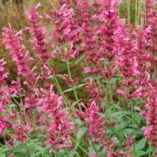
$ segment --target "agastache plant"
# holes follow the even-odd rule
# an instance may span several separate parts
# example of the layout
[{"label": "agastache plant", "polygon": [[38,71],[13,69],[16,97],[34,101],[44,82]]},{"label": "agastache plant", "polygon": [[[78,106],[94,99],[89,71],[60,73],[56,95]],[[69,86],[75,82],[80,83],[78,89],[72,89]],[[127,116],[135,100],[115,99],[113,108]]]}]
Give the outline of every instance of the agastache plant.
[{"label": "agastache plant", "polygon": [[38,54],[43,61],[44,62],[49,58],[49,54],[47,52],[49,49],[47,45],[48,42],[45,37],[46,37],[46,28],[44,26],[40,25],[39,26],[39,21],[40,23],[41,19],[43,19],[42,15],[37,12],[37,10],[40,6],[41,8],[41,4],[38,4],[37,6],[33,8],[28,12],[27,13],[30,24],[29,28],[28,26],[29,33],[30,33],[32,37],[30,41],[33,46],[34,44],[34,49],[32,49],[38,51]]},{"label": "agastache plant", "polygon": [[[24,147],[29,150],[25,156],[53,156],[102,157],[123,157],[157,156],[157,86],[157,17],[156,0],[149,0],[136,2],[136,12],[138,7],[143,6],[144,10],[139,11],[139,15],[143,15],[144,23],[137,26],[137,20],[136,24],[128,23],[120,17],[120,13],[123,1],[117,0],[59,0],[58,7],[54,3],[50,3],[53,7],[48,15],[43,14],[39,11],[44,5],[39,4],[33,7],[26,13],[28,21],[27,26],[20,31],[16,31],[11,25],[4,27],[2,31],[3,43],[16,69],[15,71],[16,75],[12,78],[8,65],[9,61],[7,57],[0,57],[0,139],[3,138],[1,144],[8,156],[24,156],[22,150],[20,153],[19,148]],[[132,1],[128,0],[127,12],[131,11]]]},{"label": "agastache plant", "polygon": [[19,75],[23,75],[23,76],[28,72],[29,74],[29,69],[28,64],[29,60],[26,58],[25,53],[26,53],[25,50],[25,46],[21,43],[22,39],[21,35],[20,33],[22,32],[15,33],[14,29],[11,28],[11,26],[9,27],[4,27],[3,30],[3,35],[4,39],[3,42],[5,43],[7,51],[8,50],[9,50],[12,56],[13,60],[16,64],[18,72]]},{"label": "agastache plant", "polygon": [[0,128],[0,134],[2,135],[4,131],[7,127],[6,120],[4,116],[3,114],[2,116],[2,114],[4,110],[4,106],[6,105],[7,101],[7,97],[6,98],[5,94],[7,95],[7,89],[5,89],[4,83],[5,85],[5,80],[8,76],[8,73],[5,69],[5,65],[6,63],[4,59],[0,59],[0,85],[1,83],[0,90],[0,96],[1,94],[0,99],[0,125],[1,123]]}]

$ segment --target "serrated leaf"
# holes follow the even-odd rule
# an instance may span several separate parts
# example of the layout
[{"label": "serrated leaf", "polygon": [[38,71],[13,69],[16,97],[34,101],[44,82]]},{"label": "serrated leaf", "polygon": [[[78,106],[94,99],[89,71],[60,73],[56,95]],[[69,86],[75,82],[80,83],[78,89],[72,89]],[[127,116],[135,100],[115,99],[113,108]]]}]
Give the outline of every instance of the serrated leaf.
[{"label": "serrated leaf", "polygon": [[86,85],[87,84],[81,84],[79,85],[78,85],[72,88],[69,88],[64,91],[64,93],[70,92],[74,90],[75,89],[73,88],[78,89]]},{"label": "serrated leaf", "polygon": [[10,107],[16,107],[17,105],[13,103],[9,104]]},{"label": "serrated leaf", "polygon": [[103,107],[104,109],[107,104],[107,100],[103,100],[101,105],[102,109]]},{"label": "serrated leaf", "polygon": [[48,148],[49,150],[51,146],[49,144],[48,146],[44,148],[40,147],[38,148],[38,152],[34,154],[31,154],[31,157],[37,157],[41,154],[48,150]]},{"label": "serrated leaf", "polygon": [[80,126],[84,123],[79,119],[75,119],[75,123]]},{"label": "serrated leaf", "polygon": [[136,150],[141,150],[145,147],[146,143],[146,139],[144,138],[140,140],[135,146]]},{"label": "serrated leaf", "polygon": [[132,135],[130,134],[134,131],[131,129],[127,128],[123,130],[123,133],[128,135]]},{"label": "serrated leaf", "polygon": [[138,157],[143,157],[143,155],[149,154],[147,152],[143,151],[137,151],[136,154]]},{"label": "serrated leaf", "polygon": [[125,116],[130,114],[130,112],[124,111],[119,111],[112,113],[111,116],[112,117],[119,119],[123,118]]},{"label": "serrated leaf", "polygon": [[80,140],[85,133],[87,132],[87,128],[86,127],[82,127],[78,130],[77,135],[77,140]]}]

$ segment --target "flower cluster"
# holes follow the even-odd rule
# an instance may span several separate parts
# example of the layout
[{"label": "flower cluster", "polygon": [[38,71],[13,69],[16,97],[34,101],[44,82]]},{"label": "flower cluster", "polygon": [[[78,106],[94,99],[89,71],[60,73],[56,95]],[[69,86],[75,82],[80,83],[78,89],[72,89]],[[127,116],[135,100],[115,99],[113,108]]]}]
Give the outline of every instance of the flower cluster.
[{"label": "flower cluster", "polygon": [[48,118],[50,118],[47,135],[49,138],[49,140],[45,142],[47,143],[45,144],[50,144],[54,147],[50,150],[53,152],[53,151],[57,151],[63,148],[68,148],[72,146],[71,139],[70,141],[71,136],[73,133],[73,124],[71,120],[71,118],[68,113],[64,108],[63,110],[63,102],[62,97],[61,97],[57,95],[52,91],[50,89],[50,93],[45,94],[43,98],[39,99],[39,104],[41,112],[46,112],[44,113],[48,114]]},{"label": "flower cluster", "polygon": [[5,105],[6,105],[7,101],[7,93],[8,95],[6,87],[4,86],[5,84],[5,80],[8,76],[8,72],[6,72],[5,67],[6,61],[5,63],[4,59],[0,59],[0,85],[1,83],[0,87],[0,135],[3,134],[4,131],[7,127],[6,123],[6,119],[5,119],[4,115],[1,115],[3,113]]}]

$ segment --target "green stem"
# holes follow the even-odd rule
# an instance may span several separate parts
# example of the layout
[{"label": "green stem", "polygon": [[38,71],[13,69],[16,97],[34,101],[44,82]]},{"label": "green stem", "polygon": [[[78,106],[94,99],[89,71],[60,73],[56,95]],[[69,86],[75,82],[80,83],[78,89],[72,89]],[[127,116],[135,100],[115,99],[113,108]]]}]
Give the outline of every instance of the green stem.
[{"label": "green stem", "polygon": [[[135,124],[135,120],[134,111],[133,104],[131,105],[131,109],[132,123],[132,130],[134,136],[135,134],[135,129],[134,128]],[[133,141],[133,147],[132,156],[136,156],[135,148],[134,139]]]},{"label": "green stem", "polygon": [[78,146],[88,157],[88,152],[81,146],[80,145],[77,141],[78,140],[74,140],[76,139],[72,137],[72,141],[76,143],[74,144],[78,144]]},{"label": "green stem", "polygon": [[[77,104],[80,110],[81,110],[81,106],[80,105],[78,95],[76,89],[74,85],[72,85],[72,87],[76,101],[77,101]],[[72,78],[70,67],[70,63],[68,62],[66,62],[68,73],[68,74],[70,78],[71,80]]]},{"label": "green stem", "polygon": [[56,77],[55,75],[54,79],[56,86],[57,89],[61,96],[64,98],[66,107],[69,108],[70,106],[69,102],[64,94],[60,85],[57,78]]},{"label": "green stem", "polygon": [[128,17],[127,18],[127,22],[130,23],[131,15],[130,8],[131,10],[131,5],[130,0],[128,0],[127,3],[127,13]]},{"label": "green stem", "polygon": [[135,7],[135,28],[138,24],[138,11],[139,13],[138,6],[138,0],[136,0]]},{"label": "green stem", "polygon": [[141,2],[139,2],[138,5],[138,18],[137,16],[138,20],[138,24],[141,24],[142,20],[141,22],[141,18],[142,6]]},{"label": "green stem", "polygon": [[79,152],[78,154],[75,150],[75,155],[78,157],[80,157]]}]

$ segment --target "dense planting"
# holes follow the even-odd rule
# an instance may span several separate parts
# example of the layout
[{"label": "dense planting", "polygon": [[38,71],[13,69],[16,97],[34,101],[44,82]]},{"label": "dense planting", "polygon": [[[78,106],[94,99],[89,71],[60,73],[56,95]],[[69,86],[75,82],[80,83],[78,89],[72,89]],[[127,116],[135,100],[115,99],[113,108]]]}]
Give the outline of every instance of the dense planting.
[{"label": "dense planting", "polygon": [[28,20],[27,26],[20,31],[16,31],[11,25],[4,27],[2,33],[3,39],[3,43],[10,56],[13,63],[14,73],[14,77],[8,66],[8,59],[4,57],[0,59],[0,156],[17,157],[80,157],[157,157],[157,17],[156,0],[142,0],[137,3],[137,7],[144,8],[136,11],[135,20],[134,24],[130,24],[130,17],[128,17],[127,22],[119,16],[120,0],[99,0],[95,1],[85,0],[60,0],[60,5],[55,8],[52,2],[52,9],[49,15],[40,12],[41,4],[39,4],[26,13]]}]

